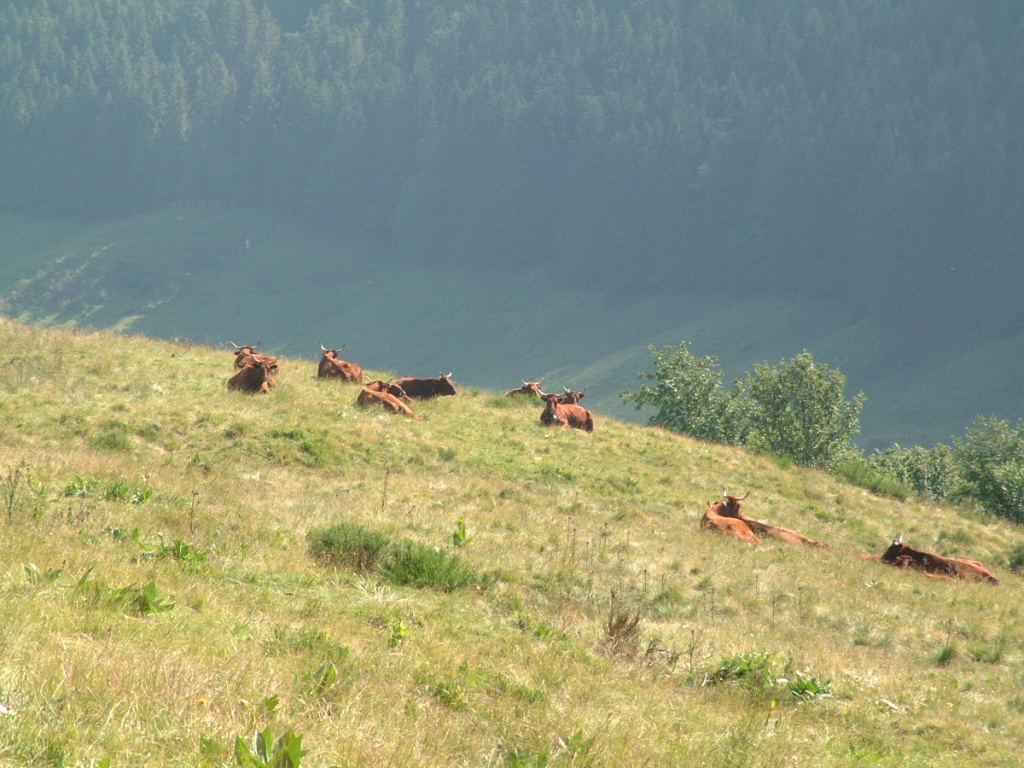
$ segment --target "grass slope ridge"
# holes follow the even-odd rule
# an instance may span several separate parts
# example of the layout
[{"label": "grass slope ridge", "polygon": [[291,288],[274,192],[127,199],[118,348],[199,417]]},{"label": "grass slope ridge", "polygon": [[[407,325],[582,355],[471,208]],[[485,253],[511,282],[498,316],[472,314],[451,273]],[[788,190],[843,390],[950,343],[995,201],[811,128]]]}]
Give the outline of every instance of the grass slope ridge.
[{"label": "grass slope ridge", "polygon": [[624,295],[591,290],[577,280],[551,279],[550,269],[496,271],[432,263],[398,264],[357,237],[340,238],[279,215],[209,204],[172,206],[120,220],[45,219],[0,212],[0,312],[29,323],[127,329],[162,338],[189,338],[208,343],[263,341],[267,352],[318,357],[318,342],[347,348],[346,353],[359,362],[416,376],[452,371],[466,383],[499,390],[544,377],[547,387],[587,387],[590,406],[636,421],[647,417],[620,402],[619,391],[638,388],[637,373],[654,367],[647,346],[692,341],[695,355],[717,355],[729,382],[763,362],[775,364],[806,349],[847,376],[849,397],[863,390],[869,398],[861,415],[862,433],[855,440],[865,449],[949,443],[981,415],[1015,420],[1023,411],[1024,335],[1015,330],[1002,339],[944,339],[942,349],[925,349],[902,328],[883,327],[875,318],[858,316],[856,307],[804,298],[755,299],[723,291],[722,296],[693,296],[682,279],[659,295]]},{"label": "grass slope ridge", "polygon": [[[232,766],[234,742],[264,729],[301,735],[305,766],[598,765],[847,765],[1017,765],[1024,724],[1019,672],[1024,645],[1021,585],[1006,563],[1023,539],[1010,525],[944,508],[879,499],[825,475],[599,415],[596,433],[541,428],[536,401],[512,401],[476,388],[417,405],[420,421],[357,408],[355,386],[316,379],[314,362],[285,357],[275,392],[257,397],[225,390],[233,357],[223,350],[97,332],[42,330],[0,319],[5,376],[0,379],[0,466],[5,480],[0,522],[0,612],[14,620],[0,627],[0,765],[85,765],[110,757],[115,765]],[[307,535],[343,524],[361,527],[396,543],[454,555],[479,578],[475,586],[448,590],[401,586],[380,573],[333,567],[311,554]],[[748,514],[829,543],[836,550],[808,550],[771,542],[757,549],[698,531],[703,506],[724,488],[749,491]],[[863,561],[846,552],[878,552],[899,532],[915,545],[984,561],[1004,580],[1002,586],[949,583]]]}]

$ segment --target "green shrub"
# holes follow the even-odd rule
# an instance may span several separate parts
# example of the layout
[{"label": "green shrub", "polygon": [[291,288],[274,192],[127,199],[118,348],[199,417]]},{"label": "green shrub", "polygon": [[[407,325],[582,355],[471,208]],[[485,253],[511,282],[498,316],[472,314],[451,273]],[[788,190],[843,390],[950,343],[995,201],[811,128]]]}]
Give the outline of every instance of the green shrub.
[{"label": "green shrub", "polygon": [[841,373],[815,361],[809,352],[805,351],[788,361],[784,361],[775,366],[764,364],[756,366],[753,374],[748,374],[745,383],[745,395],[749,405],[748,414],[749,434],[746,443],[755,450],[791,457],[799,465],[830,469],[849,452],[852,438],[860,431],[859,414],[866,399],[862,392],[848,402],[843,395],[847,379]]},{"label": "green shrub", "polygon": [[1024,543],[1018,544],[1010,554],[1007,561],[1007,565],[1009,569],[1017,573],[1021,572],[1024,568]]},{"label": "green shrub", "polygon": [[394,544],[385,536],[356,524],[342,523],[327,529],[311,531],[309,535],[311,553],[315,558],[330,564],[363,572],[375,571],[395,585],[437,589],[448,592],[479,583],[479,579],[473,570],[455,555],[428,546],[410,542]]},{"label": "green shrub", "polygon": [[316,530],[309,532],[311,553],[316,558],[339,567],[349,568],[361,572],[367,572],[375,569],[383,554],[390,544],[389,539],[382,534],[353,523],[341,523],[326,529]]},{"label": "green shrub", "polygon": [[737,391],[721,389],[723,375],[714,356],[696,357],[690,350],[688,341],[682,341],[678,346],[650,347],[656,366],[656,372],[640,372],[637,378],[660,381],[656,387],[642,386],[638,392],[624,391],[620,396],[625,403],[633,403],[638,410],[647,405],[656,407],[658,411],[650,420],[651,424],[663,427],[701,439],[726,444],[743,443],[744,426],[739,407]]},{"label": "green shrub", "polygon": [[829,469],[851,452],[851,439],[860,431],[859,414],[865,400],[863,392],[848,401],[843,394],[847,379],[841,373],[815,361],[807,350],[775,366],[761,364],[727,390],[721,387],[723,375],[714,356],[699,358],[690,353],[689,342],[684,341],[676,347],[650,348],[655,359],[657,371],[639,373],[637,378],[659,380],[657,387],[644,386],[637,392],[626,391],[620,394],[624,402],[657,407],[658,412],[649,422],[701,439],[728,444],[742,444],[760,452],[787,458],[800,465]]},{"label": "green shrub", "polygon": [[430,547],[410,542],[405,542],[390,549],[380,568],[388,580],[397,585],[439,589],[445,593],[477,584],[478,579],[474,571],[456,555],[442,552]]},{"label": "green shrub", "polygon": [[874,453],[865,460],[870,468],[918,494],[936,500],[954,499],[962,492],[963,480],[959,462],[951,446],[941,445],[928,449],[918,446],[908,449],[894,445],[884,451]]},{"label": "green shrub", "polygon": [[966,495],[994,514],[1018,522],[1024,522],[1024,420],[1015,426],[1004,420],[982,417],[977,420],[964,439],[955,441],[955,449],[962,468]]},{"label": "green shrub", "polygon": [[865,489],[877,495],[885,496],[905,502],[910,493],[895,477],[872,467],[863,457],[852,457],[841,462],[835,466],[834,474],[841,479],[851,484]]}]

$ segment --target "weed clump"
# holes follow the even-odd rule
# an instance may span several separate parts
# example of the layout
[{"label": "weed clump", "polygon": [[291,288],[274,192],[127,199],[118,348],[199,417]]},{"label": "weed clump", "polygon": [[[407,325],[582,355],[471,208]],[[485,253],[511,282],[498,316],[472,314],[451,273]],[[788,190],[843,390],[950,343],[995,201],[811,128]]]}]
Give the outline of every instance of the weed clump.
[{"label": "weed clump", "polygon": [[436,589],[444,592],[450,592],[479,583],[479,578],[472,568],[455,555],[425,545],[409,542],[392,543],[385,535],[356,524],[344,523],[325,529],[311,531],[309,535],[311,553],[316,558],[330,565],[346,568],[362,573],[377,573],[394,585]]}]

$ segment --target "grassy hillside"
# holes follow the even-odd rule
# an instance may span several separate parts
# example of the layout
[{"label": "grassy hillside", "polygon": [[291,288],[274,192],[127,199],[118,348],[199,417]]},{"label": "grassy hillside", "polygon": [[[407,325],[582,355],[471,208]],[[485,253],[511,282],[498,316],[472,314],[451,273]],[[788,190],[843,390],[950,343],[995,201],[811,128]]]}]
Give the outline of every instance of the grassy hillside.
[{"label": "grassy hillside", "polygon": [[856,308],[808,298],[752,301],[727,292],[717,296],[689,296],[685,285],[669,286],[658,296],[617,295],[598,292],[552,270],[511,268],[507,274],[428,263],[400,264],[356,238],[343,239],[281,216],[208,204],[174,206],[122,220],[91,222],[0,214],[0,312],[27,322],[127,329],[162,338],[188,338],[208,344],[261,341],[267,351],[312,359],[319,356],[319,341],[333,347],[347,342],[347,354],[361,363],[414,375],[435,375],[442,369],[473,385],[501,390],[543,376],[548,387],[587,387],[589,404],[632,421],[647,417],[620,403],[619,392],[638,387],[636,373],[654,368],[648,347],[690,340],[696,355],[716,355],[731,380],[762,362],[775,364],[806,349],[848,377],[848,394],[867,393],[858,443],[866,449],[952,441],[981,414],[1016,420],[1024,411],[1024,334],[992,339],[948,339],[944,349],[924,349],[901,330],[858,315]]},{"label": "grassy hillside", "polygon": [[[425,766],[848,765],[1017,766],[1024,729],[1021,665],[1024,633],[1020,577],[1007,566],[1024,535],[1002,522],[945,508],[876,498],[824,475],[599,415],[595,434],[541,428],[536,401],[510,401],[478,388],[417,406],[418,421],[354,407],[355,386],[317,380],[311,360],[284,357],[277,390],[264,397],[226,391],[232,356],[221,349],[96,332],[46,330],[0,320],[0,470],[4,479],[0,527],[0,655],[0,765],[167,765],[233,765],[235,742],[265,728],[302,737],[303,766]],[[407,551],[457,557],[467,585],[408,587],[395,570],[359,570],[313,556],[309,536],[346,524]],[[725,489],[748,492],[747,513],[829,543],[834,550],[805,550],[774,542],[755,548],[699,531],[702,508]],[[849,552],[880,552],[897,533],[920,547],[982,560],[1003,580],[1000,586],[951,583],[861,560]]]}]

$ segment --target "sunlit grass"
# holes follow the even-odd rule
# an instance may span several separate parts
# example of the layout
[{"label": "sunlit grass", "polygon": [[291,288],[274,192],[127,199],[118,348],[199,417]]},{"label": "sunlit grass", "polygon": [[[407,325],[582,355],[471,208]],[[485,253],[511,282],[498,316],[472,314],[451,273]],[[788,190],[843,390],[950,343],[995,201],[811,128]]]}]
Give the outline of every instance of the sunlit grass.
[{"label": "sunlit grass", "polygon": [[[355,386],[315,379],[315,363],[284,359],[278,389],[266,397],[227,392],[231,353],[128,336],[38,330],[0,321],[0,343],[10,372],[0,380],[0,528],[0,611],[17,620],[0,623],[0,704],[0,765],[86,765],[110,756],[115,764],[232,765],[234,742],[264,729],[301,734],[308,764],[428,766],[532,764],[778,766],[808,754],[822,766],[928,764],[1015,765],[1022,731],[1020,582],[1008,565],[1021,551],[1020,530],[978,515],[879,497],[816,472],[600,416],[596,433],[541,428],[537,402],[509,402],[480,390],[415,405],[420,421],[357,408]],[[404,586],[384,572],[323,560],[310,549],[310,533],[353,525],[391,541],[458,558],[476,578],[455,589]],[[698,517],[724,489],[745,493],[747,514],[827,542],[835,549],[806,551],[775,542],[754,548],[700,532]],[[899,533],[921,547],[982,560],[1002,578],[1002,586],[953,584],[863,561],[849,553],[879,553]],[[733,679],[707,684],[726,659],[756,659],[759,653],[779,660],[806,691],[829,682],[831,697],[795,697],[783,685],[754,691]],[[615,605],[639,623],[628,648],[607,642]],[[152,585],[147,600],[167,610],[139,611],[113,598]],[[466,545],[452,543],[463,520]]]}]

